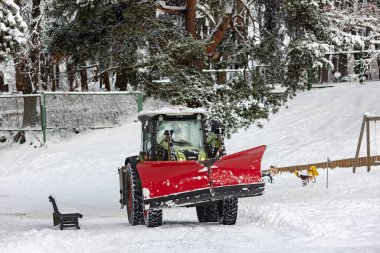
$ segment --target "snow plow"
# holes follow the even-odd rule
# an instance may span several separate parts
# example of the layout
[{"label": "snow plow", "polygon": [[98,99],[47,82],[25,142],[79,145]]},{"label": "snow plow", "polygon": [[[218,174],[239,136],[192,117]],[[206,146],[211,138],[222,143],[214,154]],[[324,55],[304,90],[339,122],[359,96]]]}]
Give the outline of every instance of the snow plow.
[{"label": "snow plow", "polygon": [[162,225],[162,209],[170,207],[196,207],[196,211],[199,222],[219,222],[225,225],[235,225],[237,217],[238,198],[263,195],[265,185],[261,179],[261,162],[266,146],[262,146],[227,155],[224,146],[224,130],[217,121],[208,120],[205,109],[165,108],[155,111],[145,111],[139,113],[138,118],[142,125],[142,147],[139,155],[126,158],[124,166],[118,169],[120,185],[120,200],[121,208],[127,207],[128,218],[130,225],[140,225],[144,224],[149,227],[156,227]]}]

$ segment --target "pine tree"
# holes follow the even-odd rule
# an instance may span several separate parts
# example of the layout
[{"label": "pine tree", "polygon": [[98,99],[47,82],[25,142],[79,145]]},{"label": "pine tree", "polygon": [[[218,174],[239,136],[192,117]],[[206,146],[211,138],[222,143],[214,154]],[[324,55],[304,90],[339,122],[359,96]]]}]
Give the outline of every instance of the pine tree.
[{"label": "pine tree", "polygon": [[[49,43],[49,53],[55,57],[70,57],[71,61],[78,65],[88,62],[100,65],[99,76],[112,69],[118,72],[116,83],[121,91],[125,89],[127,81],[138,89],[143,88],[148,96],[155,96],[174,104],[180,104],[192,107],[205,107],[229,129],[234,131],[242,127],[248,127],[259,119],[267,118],[271,112],[275,112],[304,85],[306,70],[323,61],[323,51],[328,40],[328,30],[323,28],[330,24],[322,12],[324,6],[312,0],[299,1],[295,0],[281,0],[277,1],[211,0],[199,1],[193,0],[171,1],[99,1],[72,1],[54,0],[52,15],[55,19],[50,25]],[[171,80],[159,84],[155,81],[160,79]],[[209,72],[227,69],[233,69],[230,73],[223,71]],[[275,91],[281,85],[284,92]],[[161,15],[156,15],[156,10],[162,10]]]},{"label": "pine tree", "polygon": [[[41,15],[42,4],[41,0],[17,0],[16,2],[23,10],[20,14],[25,21],[25,43],[22,47],[18,47],[12,56],[13,58],[15,69],[16,90],[25,94],[29,94],[37,90],[42,85],[41,80],[41,66],[44,64],[42,54],[41,34],[42,34],[41,24],[42,20]],[[23,107],[24,107],[23,122],[23,127],[36,124],[37,112],[36,108],[37,104],[37,97],[23,97],[24,102]]]}]

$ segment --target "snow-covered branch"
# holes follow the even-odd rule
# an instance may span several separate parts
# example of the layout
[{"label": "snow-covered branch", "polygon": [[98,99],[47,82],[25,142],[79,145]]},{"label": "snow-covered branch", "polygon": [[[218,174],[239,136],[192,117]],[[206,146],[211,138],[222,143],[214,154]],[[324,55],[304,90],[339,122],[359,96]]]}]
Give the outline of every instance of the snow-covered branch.
[{"label": "snow-covered branch", "polygon": [[156,8],[167,13],[172,14],[178,14],[184,12],[186,10],[186,6],[176,6],[166,5],[165,1],[156,1]]},{"label": "snow-covered branch", "polygon": [[26,41],[25,36],[25,31],[27,30],[27,26],[20,14],[20,7],[11,0],[2,0],[0,3],[0,41],[3,41],[0,44],[0,61],[4,59],[8,55],[15,52],[16,47],[21,44],[25,44]]}]

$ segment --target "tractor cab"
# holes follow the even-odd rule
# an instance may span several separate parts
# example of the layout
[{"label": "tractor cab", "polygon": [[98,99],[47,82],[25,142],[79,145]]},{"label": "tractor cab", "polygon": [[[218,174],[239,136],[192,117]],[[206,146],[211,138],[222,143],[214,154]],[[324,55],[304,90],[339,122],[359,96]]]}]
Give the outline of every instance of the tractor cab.
[{"label": "tractor cab", "polygon": [[208,158],[206,153],[208,146],[206,132],[206,112],[202,109],[182,109],[181,107],[175,110],[173,109],[163,109],[158,111],[146,112],[140,113],[138,117],[142,124],[142,143],[140,159],[147,161],[203,161]]}]

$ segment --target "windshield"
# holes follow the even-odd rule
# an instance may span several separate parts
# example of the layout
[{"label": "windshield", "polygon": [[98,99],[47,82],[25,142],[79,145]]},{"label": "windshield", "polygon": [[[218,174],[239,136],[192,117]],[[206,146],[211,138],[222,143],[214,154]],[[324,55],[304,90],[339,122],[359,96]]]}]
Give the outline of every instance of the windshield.
[{"label": "windshield", "polygon": [[164,139],[166,130],[172,131],[173,146],[188,146],[195,147],[203,149],[203,139],[201,122],[195,119],[193,120],[180,120],[158,121],[158,134],[157,139],[160,144],[160,140]]}]

